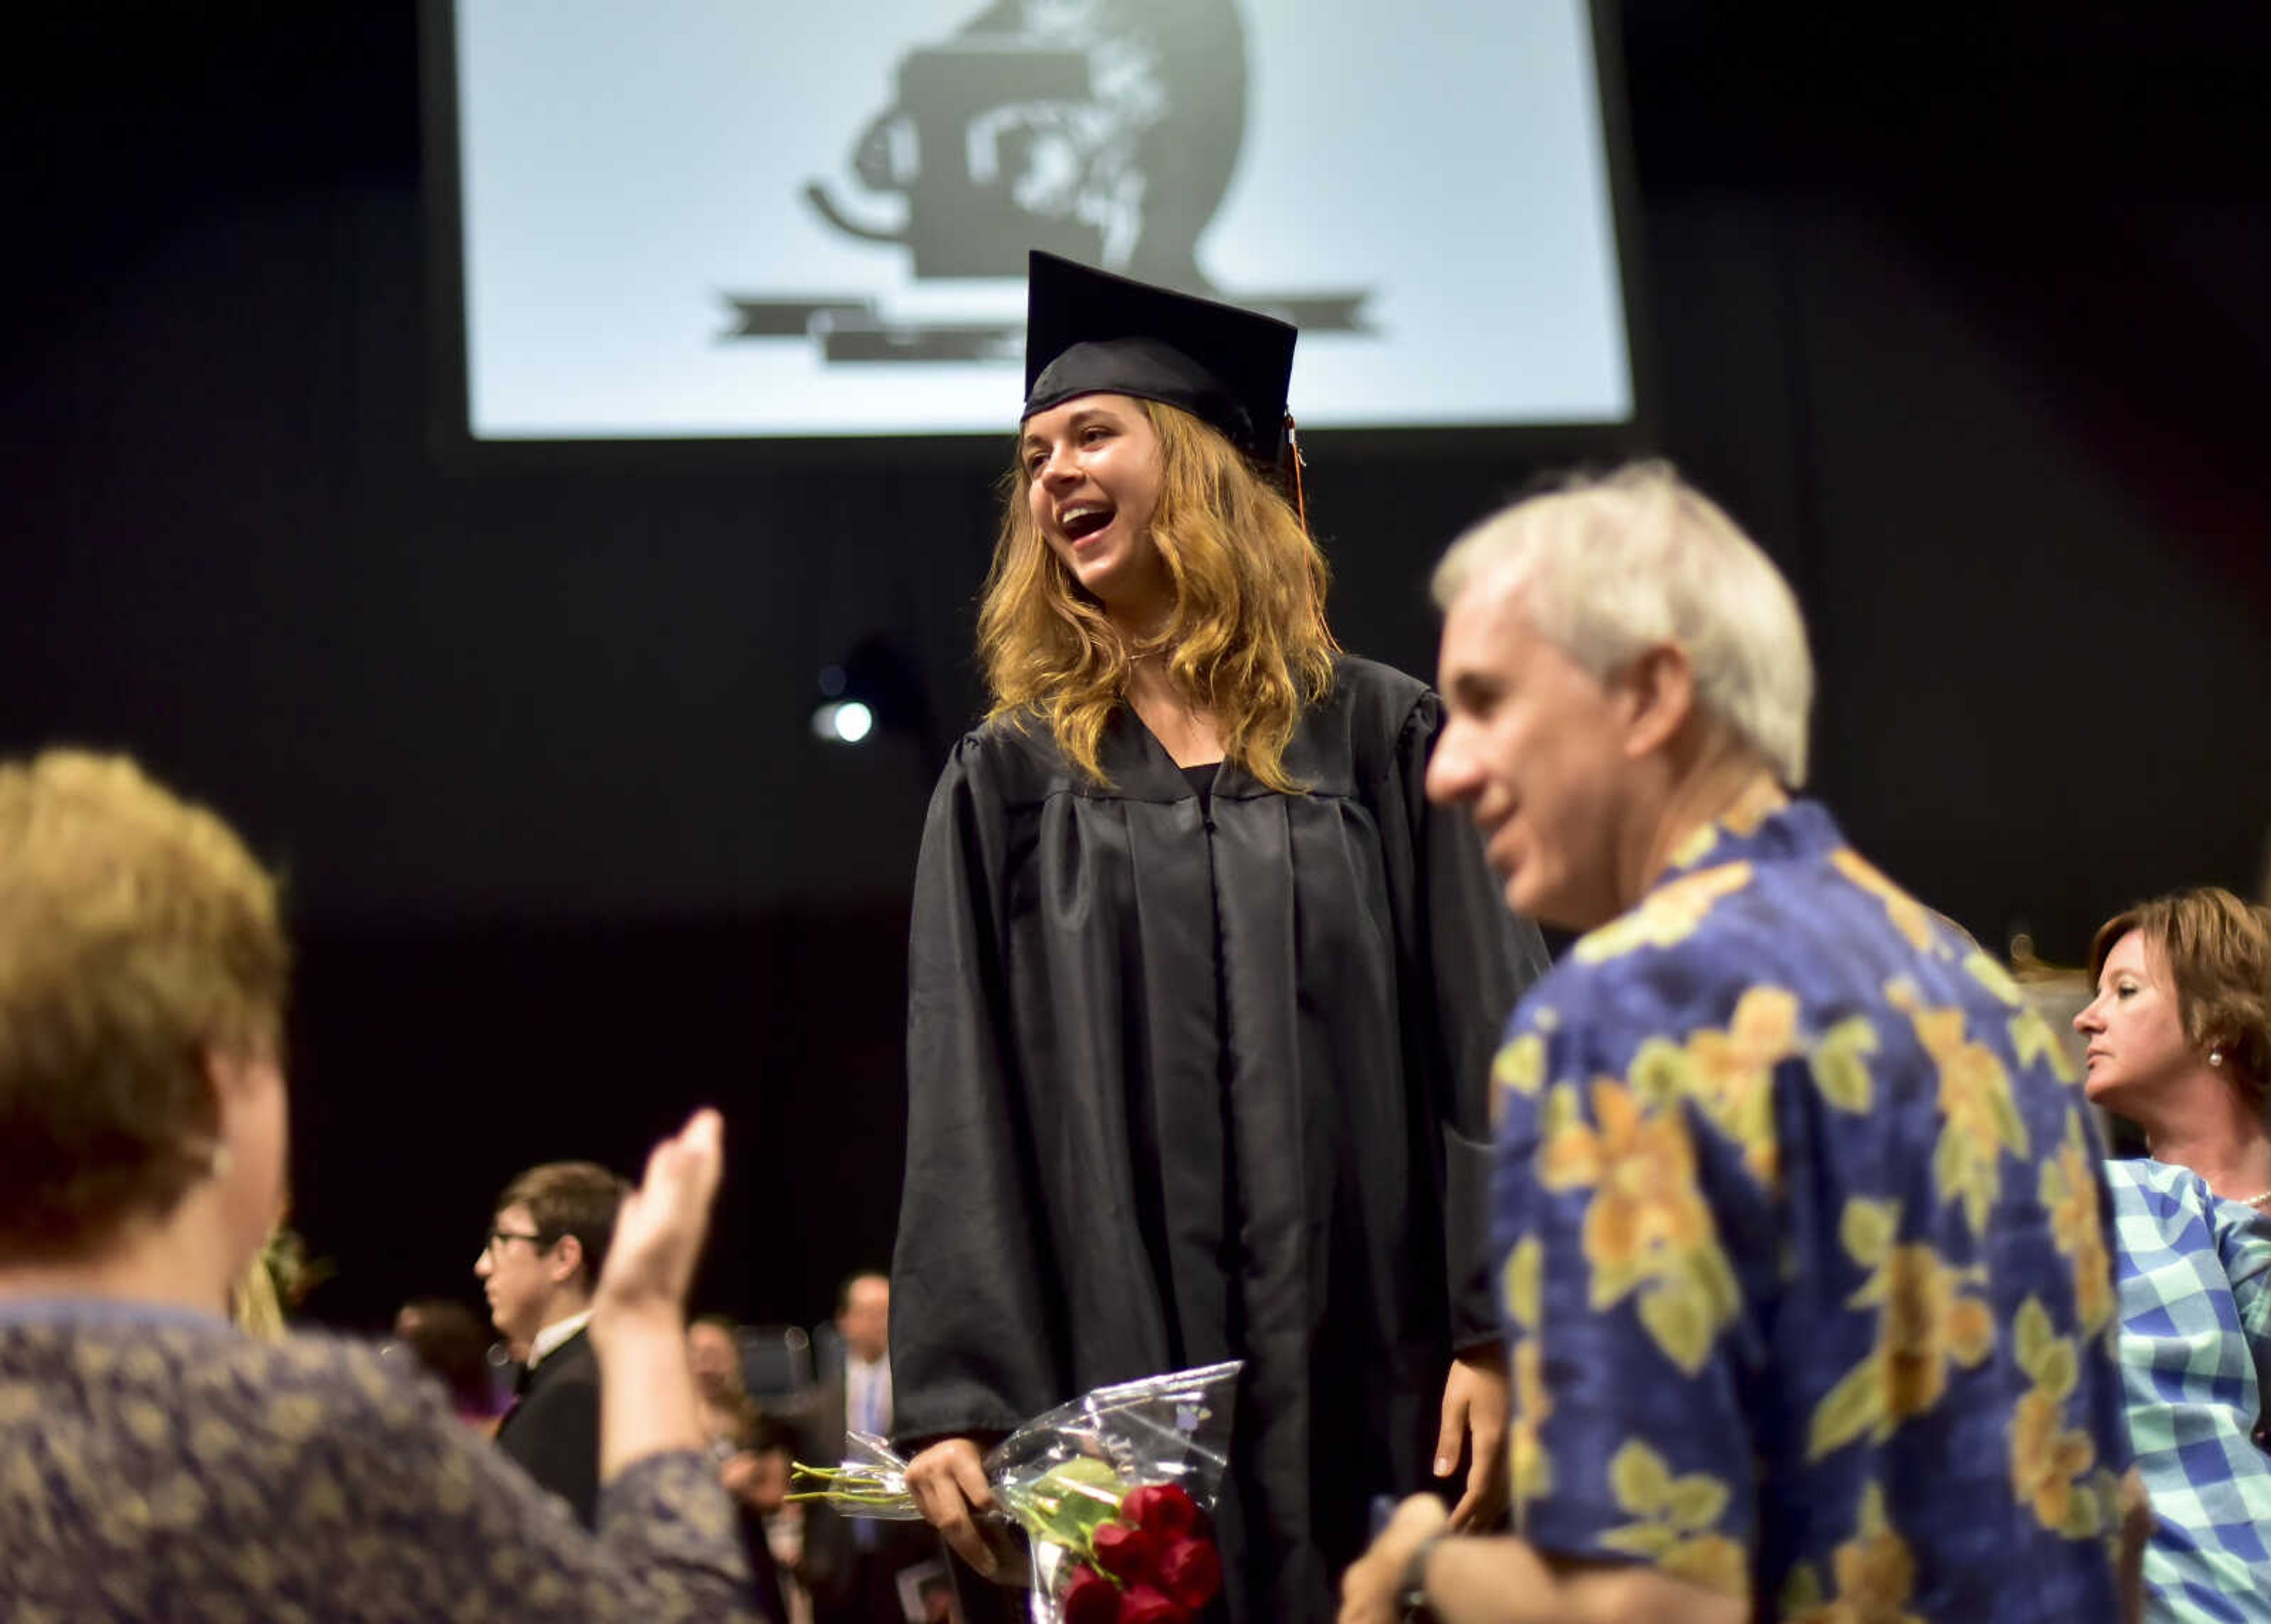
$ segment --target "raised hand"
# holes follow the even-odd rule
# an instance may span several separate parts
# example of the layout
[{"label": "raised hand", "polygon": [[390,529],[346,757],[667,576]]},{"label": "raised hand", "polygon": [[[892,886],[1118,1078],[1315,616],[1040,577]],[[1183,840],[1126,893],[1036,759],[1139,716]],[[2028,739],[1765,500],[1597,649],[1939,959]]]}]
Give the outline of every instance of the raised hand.
[{"label": "raised hand", "polygon": [[623,1200],[594,1296],[595,1336],[603,1322],[615,1323],[653,1317],[680,1318],[705,1237],[710,1211],[722,1171],[722,1117],[707,1107],[696,1111],[680,1132],[659,1143],[650,1154],[640,1185]]}]

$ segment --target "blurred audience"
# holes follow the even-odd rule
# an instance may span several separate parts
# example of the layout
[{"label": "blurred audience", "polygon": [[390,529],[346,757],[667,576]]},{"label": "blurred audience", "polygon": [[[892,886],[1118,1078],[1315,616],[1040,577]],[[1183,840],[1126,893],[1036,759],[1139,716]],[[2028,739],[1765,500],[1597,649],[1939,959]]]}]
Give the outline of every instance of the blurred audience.
[{"label": "blurred audience", "polygon": [[746,1388],[737,1324],[730,1316],[711,1314],[699,1316],[688,1326],[688,1358],[701,1404],[702,1421],[706,1434],[727,1454],[746,1447],[758,1409]]},{"label": "blurred audience", "polygon": [[735,1499],[760,1597],[776,1615],[793,1624],[811,1624],[811,1604],[802,1582],[804,1507],[786,1501],[799,1438],[788,1421],[765,1412],[746,1390],[739,1324],[727,1315],[708,1314],[697,1317],[688,1328],[688,1360],[699,1397],[702,1426],[719,1465],[721,1481]]},{"label": "blurred audience", "polygon": [[542,1486],[561,1496],[586,1526],[596,1526],[599,1376],[587,1331],[596,1286],[627,1185],[611,1171],[589,1162],[556,1162],[532,1167],[515,1179],[499,1196],[490,1230],[475,1264],[498,1332],[524,1353],[515,1398],[495,1430],[496,1444]]},{"label": "blurred audience", "polygon": [[787,1501],[799,1436],[786,1420],[751,1411],[740,1447],[722,1465],[721,1479],[739,1506],[742,1529],[761,1601],[786,1624],[814,1624],[815,1613],[804,1577],[804,1527],[806,1506]]},{"label": "blurred audience", "polygon": [[[928,1524],[844,1517],[823,1503],[808,1507],[805,1566],[815,1601],[815,1624],[903,1624],[908,1614],[900,1581],[911,1569],[942,1561],[942,1546]],[[889,1438],[894,1421],[890,1349],[890,1285],[887,1274],[863,1270],[845,1278],[839,1289],[834,1321],[841,1358],[820,1373],[819,1384],[800,1412],[810,1460],[832,1464],[845,1457],[847,1434],[858,1431]]]},{"label": "blurred audience", "polygon": [[449,1414],[432,1386],[366,1345],[307,1335],[258,1342],[229,1323],[229,1296],[280,1214],[288,1151],[282,1036],[291,960],[272,881],[220,818],[176,799],[124,759],[56,751],[0,767],[0,1618],[135,1621],[183,1619],[756,1620],[747,1561],[701,1435],[683,1350],[683,1303],[719,1173],[719,1124],[706,1112],[656,1151],[598,1285],[589,1329],[603,1374],[599,1454],[605,1540],[595,1538]]},{"label": "blurred audience", "polygon": [[441,1382],[460,1419],[485,1433],[493,1432],[499,1417],[495,1374],[489,1360],[490,1336],[478,1315],[462,1303],[437,1297],[409,1300],[398,1311],[392,1328],[392,1342]]},{"label": "blurred audience", "polygon": [[2215,888],[2161,896],[2116,916],[2097,931],[2090,956],[2096,996],[2073,1020],[2083,1040],[2089,1096],[2142,1129],[2148,1156],[2107,1165],[2117,1228],[2120,1357],[2131,1439],[2155,1519],[2143,1567],[2148,1617],[2162,1621],[2271,1618],[2271,1466],[2260,1442],[2271,1349],[2271,1129],[2266,1126],[2267,1084],[2271,1084],[2271,911]]}]

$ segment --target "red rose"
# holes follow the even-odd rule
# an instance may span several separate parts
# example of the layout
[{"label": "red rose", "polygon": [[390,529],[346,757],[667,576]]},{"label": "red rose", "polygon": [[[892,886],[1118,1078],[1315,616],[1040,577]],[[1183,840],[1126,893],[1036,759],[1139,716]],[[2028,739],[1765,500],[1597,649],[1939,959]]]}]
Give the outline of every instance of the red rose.
[{"label": "red rose", "polygon": [[1180,1605],[1195,1612],[1212,1599],[1221,1587],[1222,1574],[1219,1555],[1212,1542],[1195,1537],[1172,1542],[1155,1557],[1154,1570],[1158,1588]]},{"label": "red rose", "polygon": [[1086,1566],[1076,1565],[1071,1568],[1071,1578],[1061,1597],[1064,1624],[1115,1624],[1120,1616],[1121,1593],[1110,1580]]},{"label": "red rose", "polygon": [[1199,1513],[1196,1504],[1183,1488],[1172,1484],[1146,1486],[1130,1491],[1122,1500],[1120,1514],[1153,1534],[1170,1538],[1188,1534],[1196,1523]]},{"label": "red rose", "polygon": [[1122,1582],[1131,1583],[1153,1577],[1154,1561],[1163,1541],[1150,1531],[1121,1522],[1106,1522],[1095,1528],[1091,1539],[1091,1558],[1096,1568]]},{"label": "red rose", "polygon": [[1193,1616],[1190,1611],[1167,1596],[1148,1585],[1139,1584],[1132,1587],[1119,1598],[1117,1624],[1188,1624]]}]

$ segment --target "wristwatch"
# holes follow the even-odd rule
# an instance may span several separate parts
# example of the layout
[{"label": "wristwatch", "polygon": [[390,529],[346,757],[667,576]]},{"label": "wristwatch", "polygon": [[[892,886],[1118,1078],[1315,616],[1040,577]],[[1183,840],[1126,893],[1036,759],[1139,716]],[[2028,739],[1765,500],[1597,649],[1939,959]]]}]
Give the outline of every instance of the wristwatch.
[{"label": "wristwatch", "polygon": [[1426,1575],[1427,1564],[1438,1545],[1448,1536],[1441,1531],[1426,1536],[1414,1547],[1402,1571],[1398,1587],[1398,1600],[1402,1624],[1433,1624],[1434,1618],[1426,1592]]}]

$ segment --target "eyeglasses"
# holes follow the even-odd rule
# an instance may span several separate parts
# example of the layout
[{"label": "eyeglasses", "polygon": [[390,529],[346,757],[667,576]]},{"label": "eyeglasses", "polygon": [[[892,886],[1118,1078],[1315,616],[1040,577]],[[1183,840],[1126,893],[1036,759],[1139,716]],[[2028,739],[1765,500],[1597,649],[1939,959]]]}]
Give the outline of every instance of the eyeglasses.
[{"label": "eyeglasses", "polygon": [[542,1247],[545,1241],[540,1233],[510,1232],[492,1228],[487,1233],[486,1248],[492,1260],[500,1257],[502,1243],[517,1240],[525,1241]]}]

